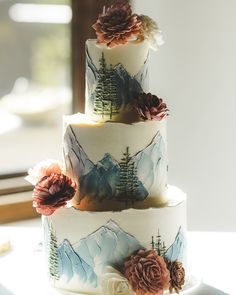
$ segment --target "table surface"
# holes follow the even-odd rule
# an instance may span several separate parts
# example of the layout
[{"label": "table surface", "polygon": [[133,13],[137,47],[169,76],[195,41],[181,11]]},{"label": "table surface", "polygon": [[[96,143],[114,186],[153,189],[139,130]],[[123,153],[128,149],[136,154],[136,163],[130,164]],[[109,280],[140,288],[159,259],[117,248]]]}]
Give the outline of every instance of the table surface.
[{"label": "table surface", "polygon": [[[23,221],[0,226],[0,236],[7,235],[10,239],[12,246],[12,250],[0,257],[0,295],[54,295],[58,293],[51,289],[47,283],[45,263],[41,247],[42,236],[41,223],[39,219],[33,219],[35,220]],[[188,257],[191,273],[202,279],[200,286],[186,294],[193,295],[236,295],[235,271],[236,257],[236,233],[206,232],[188,232]]]}]

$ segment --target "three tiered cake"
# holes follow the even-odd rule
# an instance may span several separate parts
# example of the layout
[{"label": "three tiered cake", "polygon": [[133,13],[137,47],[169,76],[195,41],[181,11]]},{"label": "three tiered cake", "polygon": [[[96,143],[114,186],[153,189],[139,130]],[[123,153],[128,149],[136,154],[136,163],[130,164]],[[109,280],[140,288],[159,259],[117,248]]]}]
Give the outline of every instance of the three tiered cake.
[{"label": "three tiered cake", "polygon": [[148,80],[149,48],[156,48],[163,42],[157,24],[147,16],[133,14],[129,4],[120,2],[109,7],[105,7],[93,27],[96,31],[97,40],[88,40],[86,44],[86,113],[64,117],[63,165],[51,160],[40,163],[30,170],[28,178],[35,186],[33,197],[36,210],[42,214],[49,276],[55,288],[77,294],[96,294],[113,295],[117,294],[160,295],[165,291],[179,293],[183,287],[185,279],[186,253],[186,196],[179,189],[167,185],[167,164],[166,119],[169,111],[162,99],[149,93]]}]

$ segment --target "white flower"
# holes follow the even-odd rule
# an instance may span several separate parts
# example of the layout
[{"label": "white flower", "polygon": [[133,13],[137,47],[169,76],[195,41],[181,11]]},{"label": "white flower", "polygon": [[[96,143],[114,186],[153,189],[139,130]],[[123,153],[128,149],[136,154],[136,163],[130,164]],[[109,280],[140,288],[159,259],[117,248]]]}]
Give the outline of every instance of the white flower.
[{"label": "white flower", "polygon": [[159,47],[160,46],[164,44],[164,42],[162,34],[158,27],[157,23],[152,19],[148,16],[144,15],[140,15],[139,17],[142,22],[141,32],[140,37],[139,35],[140,40],[145,39],[149,41],[150,42],[150,46],[153,50],[157,50]]},{"label": "white flower", "polygon": [[59,162],[55,160],[47,159],[49,160],[42,161],[37,164],[32,168],[30,168],[28,172],[28,176],[24,178],[27,180],[27,181],[34,185],[45,176],[49,176],[53,173],[60,174],[61,172],[61,167]]},{"label": "white flower", "polygon": [[103,271],[99,278],[101,288],[104,295],[132,295],[136,294],[133,291],[131,286],[126,278],[118,271],[112,267],[111,266],[107,266]]}]

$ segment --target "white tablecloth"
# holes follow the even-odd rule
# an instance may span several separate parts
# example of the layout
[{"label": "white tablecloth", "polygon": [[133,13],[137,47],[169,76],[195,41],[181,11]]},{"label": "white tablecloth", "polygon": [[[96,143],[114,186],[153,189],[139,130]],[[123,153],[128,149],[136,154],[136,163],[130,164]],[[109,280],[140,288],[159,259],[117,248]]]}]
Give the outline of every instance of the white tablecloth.
[{"label": "white tablecloth", "polygon": [[[45,263],[40,244],[42,240],[42,236],[40,220],[36,219],[35,220],[25,221],[0,226],[0,235],[8,235],[12,244],[12,250],[7,254],[0,256],[0,295],[54,295],[58,293],[48,287],[46,275]],[[189,265],[192,273],[202,278],[203,283],[196,289],[188,293],[190,295],[236,295],[236,233],[202,232],[188,232],[188,246],[189,256],[188,254]]]}]

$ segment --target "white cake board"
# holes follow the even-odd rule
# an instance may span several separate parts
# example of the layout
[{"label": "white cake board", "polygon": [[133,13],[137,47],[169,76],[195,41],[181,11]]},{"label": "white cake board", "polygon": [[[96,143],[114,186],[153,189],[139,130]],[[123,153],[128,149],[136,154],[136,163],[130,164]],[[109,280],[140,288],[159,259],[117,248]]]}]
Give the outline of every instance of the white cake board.
[{"label": "white cake board", "polygon": [[[200,278],[193,276],[189,276],[186,280],[186,282],[184,286],[182,292],[181,290],[180,295],[188,294],[189,292],[193,292],[201,285],[202,281]],[[97,295],[97,293],[81,293],[66,291],[65,290],[53,289],[53,293],[50,293],[50,295],[57,295],[61,294],[66,295]],[[164,294],[167,295],[171,295],[168,291],[165,291]],[[175,294],[177,293],[173,292],[172,295]]]},{"label": "white cake board", "polygon": [[[184,286],[182,292],[181,290],[180,294],[188,294],[188,293],[193,291],[195,290],[201,285],[202,281],[201,279],[195,276],[190,276],[186,278],[186,282]],[[168,292],[166,293],[164,294],[171,294]],[[171,293],[174,294],[175,294],[175,292]]]}]

